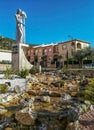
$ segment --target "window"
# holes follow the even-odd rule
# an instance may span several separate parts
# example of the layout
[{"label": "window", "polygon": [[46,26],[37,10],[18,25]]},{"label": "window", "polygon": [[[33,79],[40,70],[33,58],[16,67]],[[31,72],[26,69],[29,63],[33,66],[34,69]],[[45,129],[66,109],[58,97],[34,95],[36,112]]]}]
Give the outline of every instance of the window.
[{"label": "window", "polygon": [[58,52],[58,47],[56,49]]},{"label": "window", "polygon": [[64,45],[63,44],[62,49],[66,49],[67,47],[68,46]]},{"label": "window", "polygon": [[77,48],[80,49],[81,49],[81,44],[79,43],[77,43]]},{"label": "window", "polygon": [[33,53],[33,50],[31,50],[31,53]]},{"label": "window", "polygon": [[49,48],[49,52],[53,51],[51,50],[53,49]]},{"label": "window", "polygon": [[39,49],[39,52],[41,52],[41,49]]},{"label": "window", "polygon": [[44,51],[45,52],[47,52],[46,48]]},{"label": "window", "polygon": [[52,60],[52,57],[49,57],[49,60]]},{"label": "window", "polygon": [[75,48],[75,43],[73,42],[72,41],[71,46],[74,50]]},{"label": "window", "polygon": [[38,50],[36,50],[35,52],[36,56],[38,54]]},{"label": "window", "polygon": [[47,50],[45,48],[44,52],[45,56],[47,54]]},{"label": "window", "polygon": [[66,55],[62,54],[62,58],[65,58],[65,56]]},{"label": "window", "polygon": [[41,57],[39,57],[39,60],[41,60]]},{"label": "window", "polygon": [[28,55],[30,55],[30,50],[28,50]]}]

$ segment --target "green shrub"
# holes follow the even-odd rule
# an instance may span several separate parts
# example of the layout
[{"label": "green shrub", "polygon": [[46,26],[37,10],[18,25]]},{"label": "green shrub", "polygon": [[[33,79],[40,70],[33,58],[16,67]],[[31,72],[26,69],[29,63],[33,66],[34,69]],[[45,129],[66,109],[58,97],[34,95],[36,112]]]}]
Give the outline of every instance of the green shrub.
[{"label": "green shrub", "polygon": [[65,82],[64,80],[60,80],[55,83],[54,84],[55,87],[59,87],[58,88],[63,86]]},{"label": "green shrub", "polygon": [[64,80],[59,80],[58,83],[60,83],[60,86],[63,86],[65,82]]},{"label": "green shrub", "polygon": [[12,74],[12,69],[7,67],[4,75],[6,79],[9,79],[11,74]]},{"label": "green shrub", "polygon": [[25,69],[21,69],[23,70],[19,71],[18,75],[22,78],[27,78],[25,77],[29,75],[29,70]]},{"label": "green shrub", "polygon": [[91,85],[89,85],[85,90],[84,96],[85,100],[89,100],[90,102],[94,103],[94,85],[89,86]]},{"label": "green shrub", "polygon": [[8,90],[7,85],[3,84],[0,84],[0,92],[2,93],[6,93]]},{"label": "green shrub", "polygon": [[94,80],[93,78],[90,82],[89,80],[89,83],[84,89],[79,91],[79,93],[80,99],[84,101],[84,100],[88,100],[92,103],[94,104]]}]

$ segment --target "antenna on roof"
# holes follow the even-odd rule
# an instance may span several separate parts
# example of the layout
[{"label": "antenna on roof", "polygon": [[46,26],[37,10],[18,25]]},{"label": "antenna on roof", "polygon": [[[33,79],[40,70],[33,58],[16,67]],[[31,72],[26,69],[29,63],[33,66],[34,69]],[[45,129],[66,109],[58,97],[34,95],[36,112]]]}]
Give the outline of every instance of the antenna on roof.
[{"label": "antenna on roof", "polygon": [[68,36],[72,41],[74,39],[73,36],[69,35]]}]

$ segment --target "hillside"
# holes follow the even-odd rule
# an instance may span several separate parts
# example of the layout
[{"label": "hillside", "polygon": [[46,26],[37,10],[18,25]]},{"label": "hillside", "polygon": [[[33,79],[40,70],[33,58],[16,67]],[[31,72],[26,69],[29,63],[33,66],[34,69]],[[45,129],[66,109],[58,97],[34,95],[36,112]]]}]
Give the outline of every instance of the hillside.
[{"label": "hillside", "polygon": [[12,44],[16,43],[15,42],[15,40],[9,38],[5,38],[1,36],[0,37],[0,49],[9,50],[13,49],[12,48]]},{"label": "hillside", "polygon": [[[7,38],[0,36],[0,49],[8,50],[12,50],[12,44],[16,43],[16,41],[12,39],[8,38]],[[36,44],[29,44],[27,43],[30,47],[35,46],[39,45],[38,44],[34,45]]]}]

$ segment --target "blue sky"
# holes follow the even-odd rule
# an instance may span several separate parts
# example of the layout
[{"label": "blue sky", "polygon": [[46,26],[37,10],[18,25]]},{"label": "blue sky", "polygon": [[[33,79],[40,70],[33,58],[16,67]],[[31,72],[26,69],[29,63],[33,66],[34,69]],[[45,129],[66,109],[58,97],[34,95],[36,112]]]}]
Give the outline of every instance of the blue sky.
[{"label": "blue sky", "polygon": [[48,43],[55,42],[53,43],[69,40],[72,38],[67,36],[70,35],[74,38],[91,42],[91,45],[94,46],[94,0],[0,0],[0,35],[11,38],[15,39],[16,35],[16,25],[15,14],[17,9],[20,8],[25,11],[27,15],[26,24],[26,42],[28,43],[39,44]]}]

